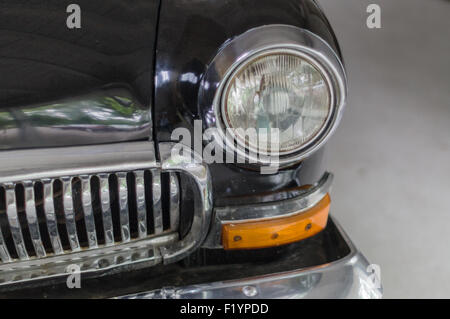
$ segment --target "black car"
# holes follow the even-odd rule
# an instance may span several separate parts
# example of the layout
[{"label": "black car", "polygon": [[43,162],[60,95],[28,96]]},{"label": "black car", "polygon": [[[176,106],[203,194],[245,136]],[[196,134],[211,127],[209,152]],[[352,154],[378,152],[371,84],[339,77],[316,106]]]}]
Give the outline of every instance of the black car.
[{"label": "black car", "polygon": [[332,174],[326,171],[323,160],[325,144],[339,123],[346,102],[347,84],[340,47],[327,19],[315,0],[197,0],[169,0],[47,1],[3,0],[0,5],[0,293],[4,296],[167,298],[303,298],[380,297],[382,291],[373,269],[329,214]]}]

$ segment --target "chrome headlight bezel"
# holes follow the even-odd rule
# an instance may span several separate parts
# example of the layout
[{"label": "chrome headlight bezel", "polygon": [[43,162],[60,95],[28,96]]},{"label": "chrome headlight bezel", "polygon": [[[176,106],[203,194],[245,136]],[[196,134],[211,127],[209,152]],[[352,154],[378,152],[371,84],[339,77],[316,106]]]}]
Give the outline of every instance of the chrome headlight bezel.
[{"label": "chrome headlight bezel", "polygon": [[[267,155],[285,156],[290,154],[297,153],[311,144],[320,136],[325,129],[332,116],[334,95],[331,87],[332,83],[325,70],[322,66],[311,60],[309,56],[305,54],[294,45],[286,46],[276,46],[264,48],[255,52],[230,71],[226,78],[223,81],[223,88],[218,92],[221,96],[219,105],[216,105],[216,117],[221,117],[222,121],[218,121],[218,125],[225,125],[220,127],[222,132],[229,128],[233,128],[227,119],[227,99],[229,90],[235,76],[241,72],[254,61],[266,55],[289,54],[296,56],[307,62],[316,69],[325,81],[328,94],[329,109],[327,117],[320,129],[313,137],[306,142],[289,151],[271,152],[270,153],[255,149],[250,146],[245,144],[238,136],[231,134],[231,137],[239,143],[241,148],[249,150],[254,154],[257,153]],[[220,115],[217,111],[220,107]],[[231,142],[228,137],[228,142],[231,143]]]},{"label": "chrome headlight bezel", "polygon": [[[223,142],[225,146],[224,151],[231,151],[243,160],[261,165],[268,165],[272,163],[271,156],[276,155],[278,165],[285,166],[298,162],[309,156],[323,146],[336,128],[341,118],[346,102],[347,90],[345,70],[336,52],[322,39],[309,31],[288,25],[267,25],[250,30],[230,41],[220,50],[209,66],[200,88],[199,97],[199,107],[203,114],[203,118],[206,128],[216,128],[218,140]],[[227,137],[226,131],[229,126],[224,119],[225,109],[224,98],[233,76],[252,61],[263,55],[284,52],[294,54],[305,60],[320,72],[328,87],[330,107],[326,121],[318,133],[310,140],[296,149],[285,153],[256,154],[254,150],[250,150],[242,143],[234,143],[233,138]]]}]

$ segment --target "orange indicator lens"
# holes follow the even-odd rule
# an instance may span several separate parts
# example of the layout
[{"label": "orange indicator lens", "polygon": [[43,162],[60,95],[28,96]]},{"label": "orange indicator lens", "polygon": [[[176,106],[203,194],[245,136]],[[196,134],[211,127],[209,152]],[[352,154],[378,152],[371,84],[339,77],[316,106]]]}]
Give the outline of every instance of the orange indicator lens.
[{"label": "orange indicator lens", "polygon": [[313,207],[306,211],[286,217],[255,221],[224,224],[222,230],[222,241],[223,245],[226,250],[239,249],[254,249],[272,247],[292,243],[313,236],[325,228],[327,223],[330,205],[330,198],[328,194]]}]

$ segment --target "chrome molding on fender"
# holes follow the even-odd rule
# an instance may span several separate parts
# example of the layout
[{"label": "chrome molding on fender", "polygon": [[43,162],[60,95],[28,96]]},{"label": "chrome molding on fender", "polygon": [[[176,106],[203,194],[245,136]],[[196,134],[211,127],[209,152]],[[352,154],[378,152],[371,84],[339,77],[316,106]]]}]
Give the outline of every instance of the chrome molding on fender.
[{"label": "chrome molding on fender", "polygon": [[[183,258],[200,245],[208,231],[212,206],[211,182],[208,168],[200,161],[192,162],[195,153],[172,156],[172,143],[159,144],[161,161],[157,161],[153,142],[135,142],[129,143],[76,147],[0,152],[0,285],[40,278],[57,277],[66,274],[66,267],[72,264],[78,265],[83,273],[102,271],[121,266],[144,262],[151,265],[163,262],[170,263]],[[192,225],[187,235],[180,239],[178,232],[180,208],[180,187],[177,174],[183,174],[194,182],[197,197]],[[162,174],[168,174],[167,188],[169,199],[167,214],[163,214],[162,196],[163,188]],[[152,219],[152,229],[148,228],[148,219]],[[163,225],[167,215],[169,227]],[[132,232],[132,221],[136,229]]]},{"label": "chrome molding on fender", "polygon": [[107,86],[93,92],[60,100],[0,109],[0,149],[5,150],[25,148],[64,147],[70,146],[133,141],[147,138],[152,135],[152,119],[149,105],[142,105],[129,89],[115,85]]},{"label": "chrome molding on fender", "polygon": [[221,238],[222,236],[222,225],[231,222],[236,223],[245,221],[260,220],[264,220],[290,216],[294,214],[299,214],[315,206],[331,189],[333,179],[333,175],[327,172],[322,177],[314,186],[306,190],[299,195],[291,199],[273,202],[249,205],[245,205],[221,207],[216,207],[214,210],[213,224],[207,238],[202,246],[206,248],[222,248]]}]

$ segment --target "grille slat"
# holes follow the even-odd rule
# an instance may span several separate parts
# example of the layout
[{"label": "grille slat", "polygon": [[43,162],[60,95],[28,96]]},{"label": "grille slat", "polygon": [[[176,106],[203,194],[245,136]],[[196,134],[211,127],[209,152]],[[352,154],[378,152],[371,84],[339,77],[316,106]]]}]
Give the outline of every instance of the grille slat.
[{"label": "grille slat", "polygon": [[46,222],[48,231],[50,238],[51,243],[54,253],[58,255],[63,253],[63,249],[58,231],[55,211],[53,199],[53,183],[50,179],[46,179],[42,181],[43,185],[43,190],[44,210],[46,218]]},{"label": "grille slat", "polygon": [[110,200],[109,189],[109,178],[108,174],[99,174],[100,186],[100,191],[101,207],[103,220],[103,224],[105,240],[105,245],[108,246],[114,245],[114,241],[113,224],[112,220]]},{"label": "grille slat", "polygon": [[21,260],[27,260],[29,257],[25,245],[25,243],[20,223],[18,216],[16,199],[15,188],[13,184],[9,184],[5,186],[6,202],[6,211],[8,219],[10,229],[13,240],[18,257]]},{"label": "grille slat", "polygon": [[120,217],[120,221],[121,237],[123,242],[129,242],[131,238],[130,233],[130,227],[128,207],[128,190],[126,174],[121,172],[116,174],[118,179],[119,205]]},{"label": "grille slat", "polygon": [[11,260],[11,258],[8,251],[1,228],[0,229],[0,258],[2,262],[10,262]]},{"label": "grille slat", "polygon": [[163,221],[162,206],[161,199],[162,195],[161,180],[161,171],[152,170],[152,182],[153,204],[153,214],[154,226],[155,234],[159,234],[163,232]]},{"label": "grille slat", "polygon": [[138,238],[145,238],[147,235],[147,214],[146,209],[145,192],[144,171],[135,171],[136,185],[136,205],[137,209],[138,227]]},{"label": "grille slat", "polygon": [[81,249],[80,246],[76,227],[74,207],[73,203],[72,182],[72,178],[64,177],[62,179],[63,205],[64,212],[65,218],[65,224],[67,231],[68,236],[70,245],[72,251],[78,251]]},{"label": "grille slat", "polygon": [[89,248],[97,248],[98,246],[95,223],[94,219],[91,193],[90,180],[89,176],[83,175],[85,176],[81,176],[81,187],[82,203],[85,222],[87,234]]},{"label": "grille slat", "polygon": [[25,199],[25,211],[28,223],[28,227],[33,245],[37,256],[41,258],[46,256],[45,248],[44,248],[40,233],[38,219],[36,210],[35,201],[34,186],[32,181],[28,181],[24,183]]},{"label": "grille slat", "polygon": [[180,200],[179,193],[179,188],[178,179],[175,173],[170,173],[170,223],[170,227],[173,231],[178,229],[179,221],[179,205]]}]

